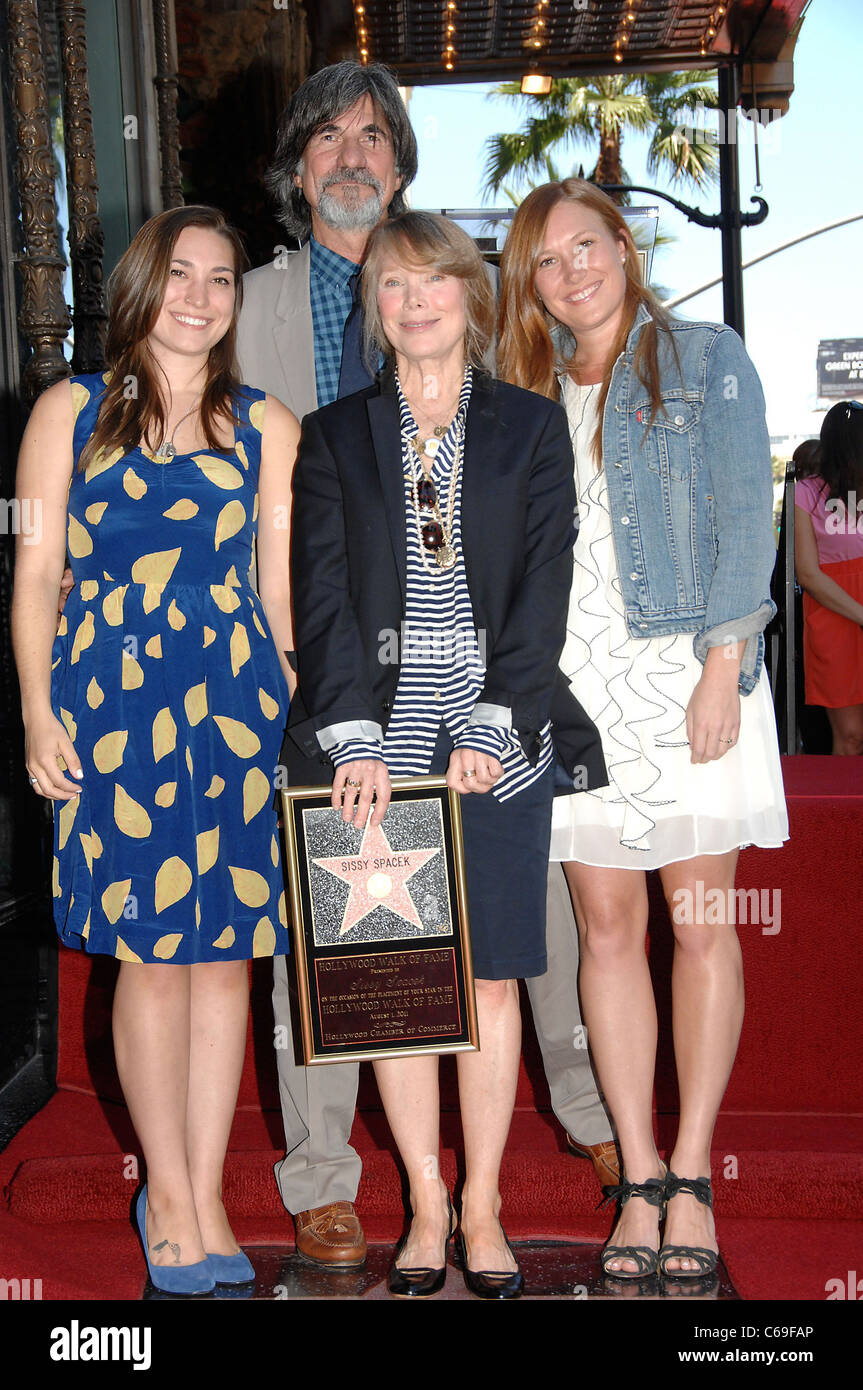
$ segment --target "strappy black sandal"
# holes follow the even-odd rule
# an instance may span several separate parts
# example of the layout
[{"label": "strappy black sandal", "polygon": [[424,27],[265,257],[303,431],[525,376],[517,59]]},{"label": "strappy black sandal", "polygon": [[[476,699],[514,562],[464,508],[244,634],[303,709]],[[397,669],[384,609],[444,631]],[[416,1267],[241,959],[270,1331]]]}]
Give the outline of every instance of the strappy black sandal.
[{"label": "strappy black sandal", "polygon": [[[603,1272],[612,1278],[631,1279],[643,1278],[656,1273],[658,1266],[658,1251],[646,1246],[617,1246],[606,1243],[600,1255]],[[642,1183],[631,1183],[624,1178],[619,1185],[604,1187],[605,1196],[600,1208],[613,1200],[619,1201],[619,1212],[631,1197],[639,1197],[658,1208],[660,1221],[664,1218],[666,1195],[666,1181],[664,1177],[649,1179]],[[616,1259],[633,1261],[637,1266],[636,1270],[610,1269],[609,1264]]]},{"label": "strappy black sandal", "polygon": [[[664,1276],[673,1279],[701,1278],[712,1273],[717,1268],[718,1252],[702,1247],[663,1244],[659,1253],[659,1269]],[[681,1178],[669,1170],[666,1177],[665,1192],[666,1204],[675,1196],[682,1192],[692,1195],[703,1205],[713,1208],[713,1194],[709,1177]],[[698,1268],[693,1270],[667,1270],[667,1262],[672,1259],[687,1259],[696,1261]]]}]

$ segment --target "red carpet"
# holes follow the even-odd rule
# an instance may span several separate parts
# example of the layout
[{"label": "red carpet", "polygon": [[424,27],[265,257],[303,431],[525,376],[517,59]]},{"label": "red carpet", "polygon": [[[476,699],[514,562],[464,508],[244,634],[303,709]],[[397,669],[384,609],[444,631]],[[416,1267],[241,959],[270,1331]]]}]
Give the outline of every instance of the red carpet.
[{"label": "red carpet", "polygon": [[[792,839],[781,851],[745,851],[737,886],[755,889],[773,922],[740,925],[747,983],[747,1015],[738,1059],[717,1128],[713,1164],[719,1237],[729,1272],[743,1298],[823,1299],[828,1282],[858,1267],[863,1187],[863,1073],[857,1056],[863,1024],[863,913],[863,773],[860,760],[804,757],[784,760]],[[43,1277],[43,1297],[140,1297],[143,1261],[128,1215],[138,1180],[134,1140],[113,1067],[109,1024],[115,964],[61,952],[58,1093],[0,1156],[0,1277]],[[532,1031],[528,1022],[515,1118],[501,1176],[507,1227],[512,1237],[606,1238],[610,1216],[595,1211],[599,1192],[590,1166],[565,1152],[553,1118]],[[246,1063],[226,1171],[226,1199],[239,1238],[246,1244],[292,1242],[294,1232],[271,1179],[280,1144],[267,962],[256,962]],[[393,1240],[402,1226],[400,1180],[385,1119],[380,1112],[370,1068],[365,1068],[354,1140],[365,1161],[359,1204],[369,1238]],[[660,1145],[666,1149],[674,1132],[676,1093],[670,1047],[667,988],[671,933],[662,904],[652,893],[651,957],[664,1019],[656,1099]],[[444,1115],[443,1174],[452,1181],[458,1172],[458,1116]],[[444,1102],[454,1109],[454,1065],[444,1062]]]}]

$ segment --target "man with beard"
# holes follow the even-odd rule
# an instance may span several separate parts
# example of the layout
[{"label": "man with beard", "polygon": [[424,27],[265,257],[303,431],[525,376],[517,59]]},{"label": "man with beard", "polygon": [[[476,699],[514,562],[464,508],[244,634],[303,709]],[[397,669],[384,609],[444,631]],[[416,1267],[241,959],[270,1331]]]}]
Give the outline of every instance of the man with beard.
[{"label": "man with beard", "polygon": [[416,141],[394,77],[385,66],[346,61],[315,72],[295,93],[282,119],[274,162],[266,180],[278,203],[280,219],[290,236],[305,244],[294,255],[278,246],[274,260],[244,276],[244,302],[239,324],[238,351],[243,379],[276,395],[299,417],[371,383],[362,359],[359,331],[345,331],[369,234],[381,220],[405,210],[403,194],[417,172]]},{"label": "man with beard", "polygon": [[[362,355],[359,306],[353,316],[357,279],[370,233],[381,220],[405,210],[403,194],[418,170],[416,142],[395,78],[386,67],[345,61],[316,72],[296,91],[281,121],[275,158],[267,179],[286,231],[303,244],[297,253],[278,246],[274,261],[245,275],[238,335],[240,377],[281,399],[299,417],[371,383]],[[359,1067],[349,1063],[307,1068],[296,1063],[293,1049],[287,961],[284,956],[274,958],[274,1010],[278,1040],[288,1040],[276,1051],[287,1155],[274,1169],[283,1202],[295,1218],[298,1254],[329,1269],[351,1269],[363,1265],[367,1246],[354,1205],[362,1161],[349,1143],[355,1110]],[[292,784],[331,782],[332,765],[322,753],[320,767],[298,768],[299,750],[287,738],[283,752]]]}]

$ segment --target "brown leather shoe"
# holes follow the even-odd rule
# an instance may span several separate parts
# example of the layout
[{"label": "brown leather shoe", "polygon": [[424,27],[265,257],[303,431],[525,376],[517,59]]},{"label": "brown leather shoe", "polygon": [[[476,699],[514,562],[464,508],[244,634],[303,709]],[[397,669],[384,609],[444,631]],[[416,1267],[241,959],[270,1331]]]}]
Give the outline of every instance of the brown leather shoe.
[{"label": "brown leather shoe", "polygon": [[590,1159],[602,1187],[620,1184],[620,1165],[615,1141],[604,1141],[594,1145],[583,1143],[566,1133],[567,1146],[574,1155]]},{"label": "brown leather shoe", "polygon": [[366,1260],[367,1247],[365,1237],[352,1202],[339,1201],[296,1214],[296,1252],[304,1261],[331,1269],[354,1269],[362,1266]]}]

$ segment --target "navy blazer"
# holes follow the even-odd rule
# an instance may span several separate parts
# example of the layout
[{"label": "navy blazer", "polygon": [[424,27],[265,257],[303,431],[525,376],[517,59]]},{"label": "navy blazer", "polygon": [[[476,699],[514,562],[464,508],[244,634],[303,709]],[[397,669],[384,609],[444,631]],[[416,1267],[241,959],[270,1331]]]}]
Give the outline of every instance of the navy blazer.
[{"label": "navy blazer", "polygon": [[[462,458],[461,533],[467,580],[477,632],[485,634],[486,678],[477,700],[507,707],[529,762],[538,761],[541,728],[552,717],[556,747],[568,772],[584,768],[579,786],[597,787],[607,782],[598,733],[559,670],[572,579],[575,499],[573,458],[565,413],[557,403],[474,370]],[[404,479],[397,392],[391,370],[374,385],[306,416],[295,472],[291,567],[299,689],[290,706],[288,736],[308,758],[325,764],[315,733],[332,724],[361,719],[387,726],[399,677],[398,650],[406,597],[406,535]]]}]

